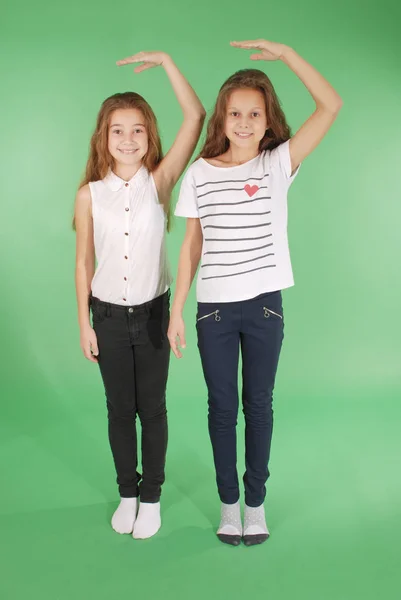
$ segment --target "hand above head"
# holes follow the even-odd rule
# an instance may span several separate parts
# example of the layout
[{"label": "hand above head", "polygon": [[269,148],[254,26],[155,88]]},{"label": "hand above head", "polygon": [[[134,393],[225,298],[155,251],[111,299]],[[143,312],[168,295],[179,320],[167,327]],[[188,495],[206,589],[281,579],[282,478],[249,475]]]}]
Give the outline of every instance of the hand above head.
[{"label": "hand above head", "polygon": [[281,59],[285,49],[288,47],[282,44],[261,39],[256,40],[240,41],[238,42],[234,41],[229,43],[231,46],[244,49],[253,49],[260,50],[260,52],[250,56],[251,60],[260,60],[273,61]]},{"label": "hand above head", "polygon": [[161,52],[144,52],[142,51],[138,53],[124,59],[117,61],[117,66],[119,66],[136,63],[144,63],[139,66],[137,66],[134,70],[135,73],[139,73],[145,70],[158,66],[163,66],[164,62],[168,57],[167,53]]}]

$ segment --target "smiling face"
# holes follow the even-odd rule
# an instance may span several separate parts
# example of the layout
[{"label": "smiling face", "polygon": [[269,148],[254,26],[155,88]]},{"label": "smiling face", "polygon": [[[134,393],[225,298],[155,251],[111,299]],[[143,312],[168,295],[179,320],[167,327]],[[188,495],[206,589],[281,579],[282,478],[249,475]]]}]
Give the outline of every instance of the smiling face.
[{"label": "smiling face", "polygon": [[115,160],[117,164],[128,166],[134,166],[142,161],[148,150],[148,136],[144,118],[142,112],[137,109],[130,108],[126,109],[117,109],[111,114],[108,135],[108,149],[111,155]]},{"label": "smiling face", "polygon": [[241,88],[233,91],[228,99],[227,104],[225,124],[225,133],[231,144],[244,149],[258,148],[260,140],[264,137],[266,130],[268,126],[267,122],[265,101],[263,95],[259,90],[247,88]]}]

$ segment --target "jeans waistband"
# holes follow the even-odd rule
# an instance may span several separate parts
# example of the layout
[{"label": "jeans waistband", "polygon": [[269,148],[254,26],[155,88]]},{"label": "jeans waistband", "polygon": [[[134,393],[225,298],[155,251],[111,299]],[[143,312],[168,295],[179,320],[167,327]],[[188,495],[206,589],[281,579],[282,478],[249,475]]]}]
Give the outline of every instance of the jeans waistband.
[{"label": "jeans waistband", "polygon": [[252,302],[260,300],[260,299],[270,297],[275,295],[279,297],[281,294],[281,290],[277,290],[275,291],[262,293],[254,297],[245,300],[241,300],[229,302],[225,302],[223,303],[218,301],[214,302],[197,302],[198,306],[215,305],[219,304],[230,306],[242,306],[246,304],[252,304]]},{"label": "jeans waistband", "polygon": [[109,312],[111,309],[116,310],[126,311],[139,313],[142,312],[149,312],[155,305],[163,303],[166,300],[170,298],[171,292],[169,288],[165,293],[151,300],[141,304],[137,305],[122,305],[103,301],[96,297],[90,294],[89,299],[90,306],[97,305],[106,307]]}]

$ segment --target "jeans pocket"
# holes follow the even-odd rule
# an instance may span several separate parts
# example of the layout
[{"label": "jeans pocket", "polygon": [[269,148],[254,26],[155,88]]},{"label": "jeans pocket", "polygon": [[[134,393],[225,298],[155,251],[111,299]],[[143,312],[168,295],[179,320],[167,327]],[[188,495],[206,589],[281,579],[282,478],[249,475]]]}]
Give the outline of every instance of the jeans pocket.
[{"label": "jeans pocket", "polygon": [[196,319],[196,324],[204,320],[213,319],[214,317],[214,321],[218,322],[221,321],[220,311],[221,310],[217,309],[216,310],[211,312],[204,315],[199,315],[199,312]]},{"label": "jeans pocket", "polygon": [[271,309],[264,306],[263,307],[263,313],[265,318],[267,319],[271,317],[280,318],[278,319],[283,320],[283,315]]},{"label": "jeans pocket", "polygon": [[93,324],[99,324],[103,322],[107,315],[107,306],[96,302],[91,305],[92,311],[92,318]]}]

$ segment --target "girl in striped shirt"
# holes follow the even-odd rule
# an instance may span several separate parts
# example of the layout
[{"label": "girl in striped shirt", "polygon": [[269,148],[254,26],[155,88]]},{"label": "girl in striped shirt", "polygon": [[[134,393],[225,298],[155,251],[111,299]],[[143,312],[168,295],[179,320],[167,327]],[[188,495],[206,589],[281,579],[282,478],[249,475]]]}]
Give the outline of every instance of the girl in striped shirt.
[{"label": "girl in striped shirt", "polygon": [[[168,336],[174,354],[181,359],[181,348],[185,348],[185,330],[182,313],[192,280],[200,262],[197,284],[198,311],[196,324],[201,361],[208,392],[209,430],[213,451],[218,491],[221,502],[221,520],[217,535],[222,542],[238,545],[242,538],[246,545],[260,544],[267,540],[269,533],[265,519],[264,506],[273,421],[273,389],[284,332],[284,323],[281,290],[294,285],[287,235],[287,192],[298,172],[300,163],[316,148],[333,123],[342,105],[341,98],[326,80],[289,46],[264,40],[230,43],[234,47],[261,51],[250,56],[252,60],[280,60],[290,68],[306,86],[316,104],[314,112],[292,137],[275,91],[268,77],[261,70],[249,69],[236,72],[221,87],[200,156],[189,168],[183,180],[175,214],[187,218],[186,234],[181,249],[175,295],[172,308]],[[245,419],[245,502],[244,527],[241,521],[239,498],[240,493],[236,462],[236,426],[239,402],[237,381],[240,350],[242,358],[242,402]]]}]

